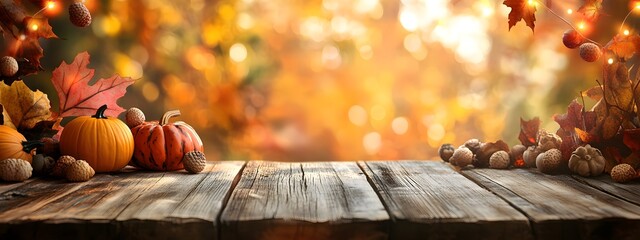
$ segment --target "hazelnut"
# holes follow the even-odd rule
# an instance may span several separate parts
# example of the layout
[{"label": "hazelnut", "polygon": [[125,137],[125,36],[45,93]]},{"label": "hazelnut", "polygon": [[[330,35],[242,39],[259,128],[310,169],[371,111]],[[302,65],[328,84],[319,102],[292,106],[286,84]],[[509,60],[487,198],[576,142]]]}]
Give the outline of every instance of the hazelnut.
[{"label": "hazelnut", "polygon": [[499,169],[505,169],[509,167],[510,163],[510,159],[509,154],[505,151],[497,151],[491,155],[489,163],[490,167],[490,168]]},{"label": "hazelnut", "polygon": [[479,151],[482,146],[482,142],[481,142],[477,139],[470,139],[464,143],[464,146],[470,150],[474,154],[476,154],[478,150]]},{"label": "hazelnut", "polygon": [[534,146],[530,146],[524,151],[523,155],[523,159],[525,163],[525,166],[529,168],[533,168],[536,167],[536,160],[538,156],[540,153],[539,149],[538,149]]},{"label": "hazelnut", "polygon": [[451,158],[450,159],[450,163],[452,164],[460,167],[464,167],[472,163],[473,159],[473,153],[467,148],[459,148],[454,151],[454,152]]},{"label": "hazelnut", "polygon": [[455,150],[455,149],[452,144],[443,144],[439,149],[438,151],[440,156],[443,161],[448,162],[449,162],[449,160],[453,154]]}]

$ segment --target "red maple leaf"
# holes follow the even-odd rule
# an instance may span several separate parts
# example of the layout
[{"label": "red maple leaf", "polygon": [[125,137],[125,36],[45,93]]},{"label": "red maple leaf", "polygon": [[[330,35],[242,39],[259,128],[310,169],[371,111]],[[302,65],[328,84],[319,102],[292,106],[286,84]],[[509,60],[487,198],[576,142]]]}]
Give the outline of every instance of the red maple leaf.
[{"label": "red maple leaf", "polygon": [[537,117],[536,117],[528,121],[526,121],[521,118],[520,121],[521,130],[518,138],[524,146],[532,146],[536,144],[537,140],[538,133],[541,122],[539,118]]},{"label": "red maple leaf", "polygon": [[583,106],[574,99],[569,105],[565,114],[554,114],[553,119],[561,126],[556,133],[563,140],[560,148],[564,160],[568,160],[574,150],[585,142],[589,143],[595,141],[591,134],[588,132],[595,128],[596,122],[596,114],[592,111],[584,111]]},{"label": "red maple leaf", "polygon": [[118,115],[125,110],[115,102],[126,93],[126,88],[135,81],[130,78],[124,78],[116,75],[106,79],[99,79],[92,85],[89,84],[94,75],[94,69],[87,68],[90,56],[87,52],[82,52],[75,57],[74,61],[70,64],[64,62],[57,68],[53,71],[52,82],[58,94],[60,105],[58,117],[74,116],[93,115],[100,106],[107,104],[108,108],[105,115],[114,116]]},{"label": "red maple leaf", "polygon": [[506,0],[502,3],[512,9],[508,16],[509,22],[509,30],[519,22],[519,21],[524,20],[527,26],[529,26],[534,32],[535,24],[535,13],[537,9],[536,7],[537,1],[533,0]]}]

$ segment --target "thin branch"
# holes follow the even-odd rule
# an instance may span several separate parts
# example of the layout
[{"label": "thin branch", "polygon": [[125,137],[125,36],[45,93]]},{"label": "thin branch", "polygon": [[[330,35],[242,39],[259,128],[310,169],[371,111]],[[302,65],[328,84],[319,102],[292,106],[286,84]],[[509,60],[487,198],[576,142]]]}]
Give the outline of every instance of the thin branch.
[{"label": "thin branch", "polygon": [[563,17],[558,14],[549,7],[543,3],[538,0],[535,0],[537,3],[545,7],[548,11],[561,20],[568,25],[573,29],[583,38],[589,42],[593,43],[597,45],[602,48],[603,46],[599,43],[587,37],[581,33],[579,29],[578,29],[570,22]]}]

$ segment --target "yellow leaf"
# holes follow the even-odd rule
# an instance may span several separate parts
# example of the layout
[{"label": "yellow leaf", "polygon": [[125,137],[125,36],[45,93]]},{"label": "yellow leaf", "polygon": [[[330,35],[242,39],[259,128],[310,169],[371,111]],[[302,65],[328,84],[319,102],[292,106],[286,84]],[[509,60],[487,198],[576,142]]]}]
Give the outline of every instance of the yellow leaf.
[{"label": "yellow leaf", "polygon": [[0,123],[2,125],[8,126],[14,129],[16,129],[16,128],[13,124],[9,115],[8,114],[8,113],[2,104],[0,104],[0,111],[2,112],[1,117],[2,117]]},{"label": "yellow leaf", "polygon": [[32,129],[37,123],[51,118],[50,102],[46,94],[38,90],[34,92],[25,85],[23,81],[16,81],[10,86],[6,85],[4,82],[0,83],[0,104],[4,106],[3,113],[6,112],[10,119],[12,124],[19,129]]}]

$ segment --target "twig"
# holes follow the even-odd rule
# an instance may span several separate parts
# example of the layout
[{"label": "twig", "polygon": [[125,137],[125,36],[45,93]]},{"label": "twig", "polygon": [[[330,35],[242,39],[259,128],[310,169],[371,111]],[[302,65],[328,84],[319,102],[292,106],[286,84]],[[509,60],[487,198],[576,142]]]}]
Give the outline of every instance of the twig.
[{"label": "twig", "polygon": [[535,0],[537,3],[545,7],[548,11],[561,20],[568,25],[573,29],[583,38],[588,41],[597,45],[601,47],[603,47],[601,44],[587,37],[580,32],[574,25],[564,18],[558,14],[546,5],[538,0]]}]

